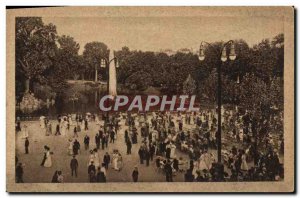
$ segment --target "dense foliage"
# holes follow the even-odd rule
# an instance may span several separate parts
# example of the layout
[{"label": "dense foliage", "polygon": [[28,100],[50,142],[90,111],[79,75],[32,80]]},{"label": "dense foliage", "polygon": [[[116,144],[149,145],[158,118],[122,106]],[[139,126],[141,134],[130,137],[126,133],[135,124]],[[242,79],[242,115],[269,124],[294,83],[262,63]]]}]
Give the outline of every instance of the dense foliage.
[{"label": "dense foliage", "polygon": [[[16,87],[17,95],[21,97],[24,92],[30,90],[32,82],[50,86],[54,92],[62,92],[66,87],[66,80],[74,80],[105,81],[107,77],[107,70],[101,67],[101,57],[108,58],[108,45],[98,41],[88,43],[84,46],[83,55],[78,53],[81,46],[70,36],[57,34],[55,25],[43,23],[42,18],[36,17],[18,17],[16,21]],[[130,50],[127,46],[115,52],[120,66],[117,70],[117,82],[130,90],[145,90],[150,87],[154,87],[167,94],[188,93],[193,93],[212,102],[216,101],[217,76],[216,69],[220,56],[215,52],[221,50],[222,42],[216,42],[205,48],[205,60],[200,62],[197,55],[187,49],[171,53],[143,51]],[[268,105],[270,107],[282,108],[283,104],[284,37],[281,33],[271,40],[265,39],[251,48],[244,40],[234,40],[237,60],[222,63],[222,95],[223,103],[236,104],[250,108]]]}]

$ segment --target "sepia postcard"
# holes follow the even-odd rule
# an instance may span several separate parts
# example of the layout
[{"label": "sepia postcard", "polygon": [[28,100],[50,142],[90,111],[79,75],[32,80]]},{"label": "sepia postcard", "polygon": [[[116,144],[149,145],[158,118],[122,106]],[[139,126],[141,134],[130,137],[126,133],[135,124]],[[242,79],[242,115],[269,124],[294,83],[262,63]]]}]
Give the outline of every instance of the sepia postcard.
[{"label": "sepia postcard", "polygon": [[122,193],[126,192],[169,193],[196,193],[255,192],[274,193],[278,192],[293,193],[295,189],[294,75],[294,7],[185,7],[42,7],[22,8],[7,7],[7,50],[6,99],[7,117],[6,146],[7,192],[99,192]]}]

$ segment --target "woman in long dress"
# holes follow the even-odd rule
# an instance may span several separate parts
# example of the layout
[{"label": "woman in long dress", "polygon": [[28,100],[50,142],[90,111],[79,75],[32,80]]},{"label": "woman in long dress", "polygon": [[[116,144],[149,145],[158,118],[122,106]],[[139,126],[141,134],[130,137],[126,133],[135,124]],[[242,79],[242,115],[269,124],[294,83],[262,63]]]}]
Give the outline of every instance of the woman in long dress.
[{"label": "woman in long dress", "polygon": [[68,126],[68,122],[66,121],[66,117],[62,122],[62,131],[61,135],[65,136],[67,131]]},{"label": "woman in long dress", "polygon": [[207,152],[206,152],[204,156],[204,158],[206,165],[208,169],[206,170],[210,170],[212,166],[212,164],[214,160],[213,159],[213,155]]},{"label": "woman in long dress", "polygon": [[52,135],[52,126],[50,121],[49,121],[46,126],[47,128],[46,136]]},{"label": "woman in long dress", "polygon": [[81,123],[81,127],[82,131],[85,131],[85,122],[83,118],[83,121]]},{"label": "woman in long dress", "polygon": [[68,153],[71,157],[74,153],[73,152],[73,140],[71,139],[69,139]]},{"label": "woman in long dress", "polygon": [[60,123],[60,131],[62,136],[65,136],[65,131],[64,124],[64,120],[62,119]]},{"label": "woman in long dress", "polygon": [[24,125],[22,129],[23,135],[24,140],[25,139],[29,137],[28,133],[28,129],[27,125]]},{"label": "woman in long dress", "polygon": [[43,130],[45,127],[45,118],[46,117],[42,116],[40,118],[40,126]]},{"label": "woman in long dress", "polygon": [[176,150],[176,146],[175,145],[171,143],[171,147],[170,145],[171,150],[170,154],[170,158],[175,158],[176,156],[175,152]]},{"label": "woman in long dress", "polygon": [[244,171],[248,171],[248,165],[246,159],[246,155],[244,151],[243,152],[241,158],[241,162],[242,160],[241,165],[241,170]]},{"label": "woman in long dress", "polygon": [[95,156],[93,150],[91,150],[90,153],[88,164],[89,167],[92,163],[93,162],[94,163]]},{"label": "woman in long dress", "polygon": [[117,167],[120,172],[123,166],[123,161],[122,157],[120,153],[118,153]]},{"label": "woman in long dress", "polygon": [[95,121],[96,125],[100,125],[100,121],[98,115],[95,116]]},{"label": "woman in long dress", "polygon": [[204,169],[209,170],[209,167],[207,166],[206,159],[207,156],[206,155],[207,153],[206,152],[202,154],[199,159],[199,170],[203,171]]},{"label": "woman in long dress", "polygon": [[197,176],[197,172],[200,168],[200,158],[197,160],[193,161],[193,166],[192,164],[193,169],[192,170],[192,174],[196,177]]},{"label": "woman in long dress", "polygon": [[100,167],[100,163],[99,154],[97,150],[98,149],[94,149],[94,164],[96,168],[97,171],[98,167]]},{"label": "woman in long dress", "polygon": [[68,118],[69,126],[72,126],[73,125],[72,116],[70,115],[68,115]]},{"label": "woman in long dress", "polygon": [[46,149],[46,158],[44,163],[44,167],[51,167],[52,165],[52,160],[51,156],[50,149],[48,146]]},{"label": "woman in long dress", "polygon": [[115,170],[119,170],[118,165],[118,160],[119,156],[117,152],[114,152],[112,156],[112,159],[113,167]]}]

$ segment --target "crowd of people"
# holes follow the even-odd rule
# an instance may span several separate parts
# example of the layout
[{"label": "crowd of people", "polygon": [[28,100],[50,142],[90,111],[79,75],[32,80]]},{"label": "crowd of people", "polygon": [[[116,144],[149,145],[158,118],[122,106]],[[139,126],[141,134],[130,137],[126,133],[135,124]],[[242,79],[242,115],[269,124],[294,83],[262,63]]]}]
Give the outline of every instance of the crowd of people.
[{"label": "crowd of people", "polygon": [[[196,112],[163,112],[141,113],[116,113],[108,118],[104,116],[101,120],[98,115],[88,113],[84,115],[58,115],[56,123],[43,116],[40,119],[40,128],[45,132],[45,136],[53,135],[70,137],[67,144],[68,155],[70,156],[70,171],[72,177],[77,177],[79,163],[77,157],[83,149],[89,152],[87,163],[87,177],[89,182],[107,182],[107,177],[109,166],[116,171],[121,171],[124,165],[122,153],[129,155],[138,155],[138,164],[148,167],[153,165],[159,174],[164,174],[167,182],[172,182],[174,176],[182,175],[185,182],[204,181],[272,181],[284,179],[283,164],[279,161],[284,149],[283,130],[282,126],[283,116],[281,112],[267,116],[259,116],[254,112],[248,111],[228,110],[222,109],[222,164],[218,163],[215,154],[217,147],[217,117],[215,109]],[[118,140],[116,144],[125,144],[126,151],[120,151],[115,148],[111,154],[106,151],[102,160],[98,154],[109,147],[113,148],[116,140],[117,135],[122,129],[124,140]],[[26,124],[22,125],[17,121],[16,132],[22,132],[25,139],[25,153],[28,153],[29,142],[28,137],[28,129]],[[45,144],[44,153],[41,165],[46,168],[52,166],[51,149]],[[23,172],[22,163],[16,163],[16,182],[23,182]],[[56,170],[51,181],[57,183],[64,181],[62,170]],[[142,177],[139,173],[138,167],[134,166],[132,172],[132,181],[136,182]],[[89,136],[89,124],[97,125],[98,130],[94,138]],[[79,133],[84,131],[83,148],[78,140]],[[132,146],[138,144],[138,149],[137,153],[132,153]],[[90,146],[90,141],[94,141],[95,148]],[[55,131],[52,131],[52,124],[56,124]],[[120,125],[122,119],[125,124]]]}]

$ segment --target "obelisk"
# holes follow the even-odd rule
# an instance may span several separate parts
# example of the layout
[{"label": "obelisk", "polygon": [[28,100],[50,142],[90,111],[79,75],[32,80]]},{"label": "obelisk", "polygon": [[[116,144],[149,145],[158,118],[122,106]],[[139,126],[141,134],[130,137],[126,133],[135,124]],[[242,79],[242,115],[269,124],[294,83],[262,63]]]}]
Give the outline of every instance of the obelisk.
[{"label": "obelisk", "polygon": [[113,60],[112,59],[114,58],[114,51],[112,50],[110,50],[109,59],[110,60],[112,60],[111,62],[109,66],[109,95],[116,96],[117,94],[117,86],[116,73],[116,69],[115,60]]}]

